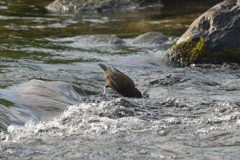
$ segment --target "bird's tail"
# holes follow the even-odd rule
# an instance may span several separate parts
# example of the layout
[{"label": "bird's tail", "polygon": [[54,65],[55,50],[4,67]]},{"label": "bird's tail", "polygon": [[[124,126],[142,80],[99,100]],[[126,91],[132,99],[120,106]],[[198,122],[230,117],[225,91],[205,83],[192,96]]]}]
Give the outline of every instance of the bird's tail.
[{"label": "bird's tail", "polygon": [[97,64],[105,71],[107,71],[107,67],[104,65],[100,63]]},{"label": "bird's tail", "polygon": [[98,63],[99,66],[105,71],[107,71],[107,66],[103,65],[102,63]]}]

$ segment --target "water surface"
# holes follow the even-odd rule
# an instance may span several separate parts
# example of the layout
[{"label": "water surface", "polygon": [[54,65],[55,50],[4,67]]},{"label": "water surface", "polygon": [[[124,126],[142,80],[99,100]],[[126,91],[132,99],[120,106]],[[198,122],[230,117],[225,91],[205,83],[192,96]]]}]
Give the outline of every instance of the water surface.
[{"label": "water surface", "polygon": [[[123,12],[76,14],[62,14],[48,12],[44,7],[51,1],[33,1],[22,0],[18,1],[0,1],[0,19],[1,23],[0,48],[0,124],[2,133],[0,135],[0,157],[7,159],[236,159],[240,156],[239,147],[240,108],[239,94],[240,89],[239,70],[240,66],[236,64],[213,64],[193,65],[183,68],[176,68],[168,59],[168,47],[175,43],[195,18],[220,1],[162,1],[163,7],[134,10]],[[140,99],[123,97],[108,88],[105,96],[102,90],[106,83],[102,69],[96,64],[100,62],[111,67],[115,67],[132,78],[139,90],[145,95]],[[168,36],[169,40],[164,45],[147,47],[135,46],[131,45],[132,38],[149,31],[158,31]],[[109,34],[120,37],[127,43],[123,46],[114,46],[107,44],[101,44],[91,45],[79,43],[82,39],[95,34]]]}]

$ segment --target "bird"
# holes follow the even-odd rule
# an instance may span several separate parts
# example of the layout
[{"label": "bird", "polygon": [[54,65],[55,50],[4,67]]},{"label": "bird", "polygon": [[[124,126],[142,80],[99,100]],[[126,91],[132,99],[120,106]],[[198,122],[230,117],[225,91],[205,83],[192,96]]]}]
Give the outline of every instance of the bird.
[{"label": "bird", "polygon": [[104,65],[100,63],[97,64],[104,70],[104,71],[107,82],[106,86],[104,88],[104,94],[107,87],[109,87],[111,88],[120,94],[125,97],[135,97],[139,98],[143,96],[142,95],[140,91],[136,88],[134,83],[131,78],[126,75],[120,71],[113,67],[113,69]]}]

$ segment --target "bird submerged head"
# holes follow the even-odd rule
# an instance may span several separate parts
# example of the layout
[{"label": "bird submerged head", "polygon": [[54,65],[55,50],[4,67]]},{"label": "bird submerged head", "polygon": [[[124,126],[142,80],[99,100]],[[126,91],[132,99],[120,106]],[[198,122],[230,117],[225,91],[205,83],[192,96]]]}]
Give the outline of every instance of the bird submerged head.
[{"label": "bird submerged head", "polygon": [[142,96],[141,92],[136,88],[135,88],[131,90],[131,96],[128,97],[132,97],[141,98]]}]

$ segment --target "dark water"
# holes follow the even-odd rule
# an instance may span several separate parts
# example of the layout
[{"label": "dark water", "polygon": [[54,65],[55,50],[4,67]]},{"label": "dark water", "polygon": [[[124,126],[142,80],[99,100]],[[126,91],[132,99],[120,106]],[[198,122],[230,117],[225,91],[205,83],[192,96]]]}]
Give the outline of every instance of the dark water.
[{"label": "dark water", "polygon": [[[240,101],[239,97],[240,89],[240,66],[235,64],[212,65],[214,64],[193,65],[183,68],[177,68],[168,60],[168,49],[188,27],[195,18],[219,1],[162,1],[163,7],[112,13],[92,14],[60,14],[47,12],[44,7],[51,1],[0,1],[0,33],[0,124],[2,133],[0,135],[0,159],[7,159],[238,159],[240,155],[240,119]],[[97,64],[98,62],[114,67],[131,77],[140,91],[146,95],[142,99],[122,97],[110,89],[107,89],[107,94],[103,95],[103,88],[106,83],[103,72]],[[148,47],[135,46],[131,45],[132,38],[149,31],[160,31],[169,37],[169,41],[162,46]],[[107,44],[84,44],[79,41],[93,34],[109,34],[118,36],[127,43],[123,46],[114,46]]]}]

